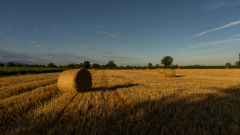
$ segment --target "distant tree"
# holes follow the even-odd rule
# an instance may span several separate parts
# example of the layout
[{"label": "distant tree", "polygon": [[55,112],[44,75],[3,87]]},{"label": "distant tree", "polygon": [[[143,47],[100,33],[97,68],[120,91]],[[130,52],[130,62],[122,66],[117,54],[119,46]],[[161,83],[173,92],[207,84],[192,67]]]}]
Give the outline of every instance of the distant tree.
[{"label": "distant tree", "polygon": [[231,63],[229,62],[224,65],[226,66],[231,66]]},{"label": "distant tree", "polygon": [[61,65],[59,65],[58,68],[63,68],[63,66]]},{"label": "distant tree", "polygon": [[102,68],[103,68],[106,66],[104,65],[99,66]]},{"label": "distant tree", "polygon": [[120,67],[123,68],[122,64]]},{"label": "distant tree", "polygon": [[152,63],[148,63],[148,67],[153,67]]},{"label": "distant tree", "polygon": [[68,67],[64,65],[61,67],[66,68]]},{"label": "distant tree", "polygon": [[235,63],[236,66],[240,66],[240,61],[238,61],[236,62]]},{"label": "distant tree", "polygon": [[22,67],[22,64],[18,63],[17,64],[16,62],[15,67]]},{"label": "distant tree", "polygon": [[39,65],[37,64],[32,65],[35,67],[39,67]]},{"label": "distant tree", "polygon": [[173,61],[173,58],[169,56],[165,56],[161,61],[161,64],[165,66],[166,67],[167,67],[171,65]]},{"label": "distant tree", "polygon": [[0,64],[0,67],[5,67],[5,65],[4,64]]},{"label": "distant tree", "polygon": [[75,68],[75,64],[73,63],[69,64],[68,63],[67,68]]},{"label": "distant tree", "polygon": [[84,64],[82,63],[80,63],[80,68],[84,68]]},{"label": "distant tree", "polygon": [[117,67],[117,65],[113,62],[115,61],[109,61],[106,65],[106,67]]},{"label": "distant tree", "polygon": [[91,68],[100,68],[100,65],[96,63],[95,63],[91,65]]},{"label": "distant tree", "polygon": [[159,67],[159,64],[156,64],[156,67]]},{"label": "distant tree", "polygon": [[52,63],[50,63],[46,66],[49,68],[57,68],[57,66]]},{"label": "distant tree", "polygon": [[38,65],[38,67],[43,68],[45,68],[45,65]]},{"label": "distant tree", "polygon": [[238,66],[240,65],[240,53],[239,56],[239,61],[235,62],[235,65]]},{"label": "distant tree", "polygon": [[130,67],[128,64],[126,67]]},{"label": "distant tree", "polygon": [[84,61],[83,66],[83,68],[87,69],[90,68],[91,65],[89,61]]},{"label": "distant tree", "polygon": [[15,64],[12,62],[11,62],[7,64],[6,67],[15,67]]}]

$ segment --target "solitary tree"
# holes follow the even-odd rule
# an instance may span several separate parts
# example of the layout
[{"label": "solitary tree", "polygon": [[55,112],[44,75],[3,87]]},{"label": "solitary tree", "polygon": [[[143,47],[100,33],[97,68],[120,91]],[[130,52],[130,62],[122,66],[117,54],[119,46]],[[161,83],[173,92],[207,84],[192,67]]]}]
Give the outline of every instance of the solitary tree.
[{"label": "solitary tree", "polygon": [[84,61],[83,68],[88,69],[91,65],[89,61]]},{"label": "solitary tree", "polygon": [[152,67],[153,66],[152,63],[148,63],[148,67]]},{"label": "solitary tree", "polygon": [[156,67],[159,67],[159,64],[156,64]]},{"label": "solitary tree", "polygon": [[229,62],[224,65],[226,66],[231,66],[231,63]]},{"label": "solitary tree", "polygon": [[165,66],[166,67],[167,67],[171,65],[173,61],[173,58],[169,56],[165,56],[161,61],[161,64]]}]

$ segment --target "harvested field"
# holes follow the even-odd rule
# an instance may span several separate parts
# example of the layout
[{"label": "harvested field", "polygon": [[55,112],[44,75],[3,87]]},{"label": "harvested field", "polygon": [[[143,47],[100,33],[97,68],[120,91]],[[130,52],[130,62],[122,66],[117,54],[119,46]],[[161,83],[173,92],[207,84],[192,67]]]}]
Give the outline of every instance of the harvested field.
[{"label": "harvested field", "polygon": [[17,76],[0,78],[0,134],[100,134],[178,134],[240,134],[240,69],[182,69],[176,70],[176,76],[168,78],[154,70],[89,70],[92,76],[92,88],[90,92],[76,93],[61,93],[57,87],[57,80],[60,73],[54,73]]}]

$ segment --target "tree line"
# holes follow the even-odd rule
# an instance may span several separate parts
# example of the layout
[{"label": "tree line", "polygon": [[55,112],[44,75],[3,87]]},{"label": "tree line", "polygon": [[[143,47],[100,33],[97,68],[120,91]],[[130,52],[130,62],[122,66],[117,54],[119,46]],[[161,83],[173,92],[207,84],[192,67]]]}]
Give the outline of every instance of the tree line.
[{"label": "tree line", "polygon": [[[29,67],[46,68],[87,68],[85,69],[92,68],[105,68],[118,67],[114,62],[115,61],[110,61],[104,65],[101,65],[97,63],[90,64],[90,62],[88,61],[83,61],[85,62],[78,64],[76,63],[72,63],[67,65],[62,65],[56,66],[55,64],[51,63],[50,62],[47,66],[43,65],[33,64],[29,65],[15,64],[11,62],[6,65],[6,67]],[[149,67],[147,68],[156,67],[162,67],[162,64],[165,67],[170,67],[168,66],[177,67],[179,66],[176,64],[172,64],[173,60],[174,59],[170,56],[165,56],[161,61],[161,65],[157,64],[154,67],[152,63],[148,63],[147,66],[142,66],[145,67]],[[240,65],[240,53],[239,56],[239,61],[235,62],[235,65],[238,66]],[[127,68],[134,67],[143,67],[141,66],[133,66],[128,65],[126,66]],[[226,66],[231,66],[231,63],[229,62],[224,65]],[[4,64],[0,64],[0,67],[5,67],[5,65]],[[189,65],[192,66],[201,66],[197,64],[195,65]],[[118,66],[121,68],[122,68],[125,66]],[[202,66],[204,66],[203,64]]]}]

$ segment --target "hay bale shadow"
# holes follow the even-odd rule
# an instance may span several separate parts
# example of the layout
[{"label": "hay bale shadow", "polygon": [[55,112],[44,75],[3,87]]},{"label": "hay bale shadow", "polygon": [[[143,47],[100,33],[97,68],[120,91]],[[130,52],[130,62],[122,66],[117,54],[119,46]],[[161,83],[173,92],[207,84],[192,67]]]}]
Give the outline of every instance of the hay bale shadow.
[{"label": "hay bale shadow", "polygon": [[133,86],[137,86],[140,84],[128,84],[126,85],[116,85],[112,87],[107,87],[109,88],[105,87],[101,87],[93,88],[89,91],[100,91],[100,90],[104,91],[111,90],[115,90],[119,88],[128,88]]},{"label": "hay bale shadow", "polygon": [[179,76],[174,76],[177,77],[185,77],[187,75],[177,75]]}]

